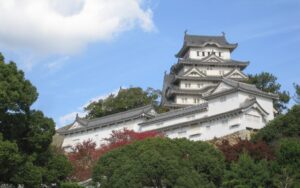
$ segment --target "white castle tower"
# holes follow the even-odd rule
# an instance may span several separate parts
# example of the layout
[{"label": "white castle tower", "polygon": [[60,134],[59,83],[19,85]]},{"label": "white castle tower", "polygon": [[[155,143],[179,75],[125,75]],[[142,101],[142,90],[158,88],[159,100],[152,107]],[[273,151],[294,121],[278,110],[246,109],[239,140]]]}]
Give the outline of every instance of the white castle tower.
[{"label": "white castle tower", "polygon": [[248,78],[242,71],[246,68],[249,62],[235,60],[231,59],[231,54],[237,46],[237,44],[228,43],[223,32],[223,36],[201,36],[185,34],[183,46],[176,55],[178,62],[172,66],[169,74],[165,74],[164,81],[162,103],[165,107],[175,108],[184,107],[205,102],[203,96],[209,95],[214,88],[218,85],[223,78],[227,78],[239,81],[243,81]]}]

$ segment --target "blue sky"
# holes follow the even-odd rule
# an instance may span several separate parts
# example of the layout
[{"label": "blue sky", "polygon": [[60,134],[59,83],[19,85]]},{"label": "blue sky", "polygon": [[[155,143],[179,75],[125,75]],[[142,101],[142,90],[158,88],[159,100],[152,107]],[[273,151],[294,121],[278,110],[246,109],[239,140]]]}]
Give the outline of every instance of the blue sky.
[{"label": "blue sky", "polygon": [[[250,0],[246,1],[234,0],[213,0],[209,1],[195,0],[152,0],[148,1],[134,0],[125,0],[120,4],[106,5],[105,13],[89,18],[90,22],[76,17],[71,18],[77,23],[69,26],[56,24],[55,19],[51,20],[51,14],[40,16],[38,20],[32,20],[32,17],[20,13],[20,18],[10,19],[9,14],[0,13],[0,22],[2,26],[0,30],[0,49],[7,59],[15,61],[25,72],[27,77],[38,88],[39,98],[33,107],[41,110],[56,121],[58,127],[71,121],[76,113],[82,114],[82,107],[92,100],[116,91],[121,87],[139,86],[144,88],[151,87],[161,89],[164,71],[169,70],[170,66],[176,62],[174,55],[182,46],[184,30],[188,29],[188,34],[219,35],[224,31],[229,42],[240,44],[232,55],[232,59],[250,61],[250,66],[246,69],[245,73],[259,73],[263,71],[269,72],[277,76],[284,89],[294,93],[292,82],[300,82],[300,0]],[[76,0],[78,6],[68,6],[71,0],[62,0],[53,5],[52,10],[62,11],[63,18],[81,13],[85,0]],[[1,0],[0,5],[0,11],[18,9],[16,5],[21,4],[21,0],[14,0],[15,5],[5,5]],[[103,1],[99,0],[94,6],[101,6]],[[30,4],[34,0],[27,0],[23,2]],[[41,5],[47,10],[48,3]],[[116,15],[118,19],[108,19]],[[41,13],[32,9],[36,15]],[[121,0],[112,0],[118,3]],[[13,21],[19,24],[12,24]]]}]

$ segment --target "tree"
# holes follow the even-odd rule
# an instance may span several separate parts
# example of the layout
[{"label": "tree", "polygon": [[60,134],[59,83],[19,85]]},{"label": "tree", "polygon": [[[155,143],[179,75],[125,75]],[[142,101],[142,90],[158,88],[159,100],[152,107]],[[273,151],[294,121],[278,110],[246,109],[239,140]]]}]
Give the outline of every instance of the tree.
[{"label": "tree", "polygon": [[227,188],[240,187],[246,188],[261,187],[268,187],[271,181],[272,182],[268,164],[267,161],[264,160],[256,162],[248,155],[244,153],[240,156],[238,161],[236,163],[232,163],[229,170],[226,171],[224,175],[223,187]]},{"label": "tree", "polygon": [[261,129],[253,138],[253,140],[262,140],[268,143],[273,144],[271,143],[276,144],[281,138],[296,137],[300,138],[300,105],[295,105],[284,115],[280,115],[270,122],[269,121],[268,125]]},{"label": "tree", "polygon": [[157,137],[134,142],[121,148],[115,149],[103,155],[98,162],[93,172],[93,180],[100,183],[102,187],[186,187],[214,187],[220,184],[223,171],[225,166],[222,154],[207,143],[201,142],[194,142],[183,139],[173,139]]},{"label": "tree", "polygon": [[[22,71],[18,70],[16,64],[13,62],[5,63],[2,54],[0,54],[0,131],[1,135],[0,144],[0,162],[1,170],[0,183],[18,184],[22,184],[26,187],[39,187],[43,183],[59,183],[57,182],[48,182],[51,181],[61,181],[65,176],[61,172],[66,173],[69,171],[63,168],[69,165],[62,165],[68,163],[68,161],[63,159],[62,154],[54,155],[49,146],[52,140],[52,137],[55,132],[55,126],[53,120],[44,116],[44,114],[40,111],[31,109],[31,105],[37,100],[38,94],[36,88],[31,84],[29,80],[26,80]],[[56,172],[52,173],[52,179],[46,178],[46,174],[51,173],[56,167]],[[58,165],[59,167],[59,173],[58,173]]]},{"label": "tree", "polygon": [[284,111],[283,110],[287,109],[287,106],[286,106],[290,99],[289,93],[286,91],[281,91],[281,86],[277,81],[277,77],[267,72],[261,72],[263,73],[253,75],[251,74],[248,75],[249,79],[248,78],[247,83],[253,84],[256,85],[257,88],[262,90],[263,91],[278,94],[279,98],[279,100],[277,101],[275,101],[274,106],[278,113],[282,113]]},{"label": "tree", "polygon": [[293,84],[296,92],[295,91],[294,99],[297,104],[300,104],[300,85],[295,83]]},{"label": "tree", "polygon": [[87,118],[95,118],[104,116],[128,110],[146,105],[151,104],[157,105],[157,100],[159,96],[157,91],[152,89],[148,89],[147,91],[143,91],[143,89],[138,87],[131,87],[133,88],[124,89],[120,89],[117,95],[112,94],[107,97],[108,98],[102,99],[101,99],[88,105],[85,109],[87,113]]},{"label": "tree", "polygon": [[282,187],[299,187],[300,183],[300,170],[299,172],[300,166],[300,142],[299,138],[285,138],[281,140],[280,140],[278,149],[277,150],[277,162],[279,166],[276,173],[274,180],[275,183]]},{"label": "tree", "polygon": [[104,154],[112,150],[129,144],[135,141],[142,140],[159,136],[161,137],[162,135],[155,131],[139,132],[135,132],[132,130],[123,129],[119,130],[112,131],[111,136],[105,139],[106,144],[101,145],[100,148],[96,148],[96,144],[92,140],[88,140],[78,144],[74,147],[72,152],[68,155],[68,157],[74,169],[70,177],[72,180],[81,181],[86,180],[90,178],[92,173],[92,170],[99,158]]},{"label": "tree", "polygon": [[256,142],[251,141],[247,140],[238,139],[236,143],[231,145],[228,140],[224,140],[219,144],[217,144],[218,149],[220,149],[224,155],[227,162],[231,162],[236,161],[240,158],[238,157],[245,152],[254,159],[256,160],[260,160],[264,159],[269,160],[274,160],[275,158],[274,154],[271,148],[264,141],[260,140]]}]

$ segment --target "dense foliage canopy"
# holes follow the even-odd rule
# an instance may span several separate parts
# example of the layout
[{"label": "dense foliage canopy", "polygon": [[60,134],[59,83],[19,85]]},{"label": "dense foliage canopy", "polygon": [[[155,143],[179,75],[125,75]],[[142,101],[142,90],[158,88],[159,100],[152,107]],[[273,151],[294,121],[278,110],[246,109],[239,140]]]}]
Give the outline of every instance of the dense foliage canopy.
[{"label": "dense foliage canopy", "polygon": [[[104,116],[124,111],[143,106],[151,104],[158,107],[158,103],[157,99],[158,99],[160,95],[160,91],[149,88],[145,91],[142,88],[138,87],[133,87],[126,89],[122,89],[122,88],[118,91],[117,95],[112,94],[107,97],[108,98],[102,99],[101,99],[88,105],[85,109],[88,118],[95,118]],[[159,108],[159,110],[163,110],[161,109]]]},{"label": "dense foliage canopy", "polygon": [[66,178],[67,174],[71,171],[71,167],[66,157],[62,154],[55,152],[49,146],[52,140],[52,137],[55,132],[55,126],[53,120],[44,116],[41,111],[31,109],[31,105],[37,100],[38,94],[36,88],[31,84],[29,80],[26,80],[22,71],[18,70],[16,64],[12,62],[4,63],[4,58],[0,53],[0,170],[0,183],[18,184],[22,184],[26,187],[38,187],[42,184],[58,183]]},{"label": "dense foliage canopy", "polygon": [[204,142],[194,142],[183,139],[178,139],[172,140],[168,138],[162,138],[158,137],[133,143],[124,147],[110,151],[101,157],[96,166],[93,175],[93,181],[100,182],[102,187],[128,187],[132,188],[137,187],[188,187],[192,188],[197,187],[216,187],[220,185],[225,166],[224,159],[221,153],[212,146]]}]

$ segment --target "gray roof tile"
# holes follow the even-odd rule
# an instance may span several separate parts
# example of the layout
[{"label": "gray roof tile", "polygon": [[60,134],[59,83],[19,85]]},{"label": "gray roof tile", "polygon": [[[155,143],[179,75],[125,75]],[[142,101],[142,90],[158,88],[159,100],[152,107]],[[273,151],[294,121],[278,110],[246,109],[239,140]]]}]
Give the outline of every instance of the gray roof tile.
[{"label": "gray roof tile", "polygon": [[79,128],[68,130],[71,126],[71,125],[66,126],[66,128],[60,129],[56,131],[59,133],[68,133],[80,131],[83,131],[87,129],[105,126],[117,123],[135,118],[141,117],[143,115],[150,117],[154,117],[150,114],[149,114],[153,107],[152,105],[149,105],[145,106],[129,110],[123,112],[117,113],[102,117],[89,120],[87,119],[80,118],[76,118],[76,121],[79,123],[84,121],[86,124]]}]

